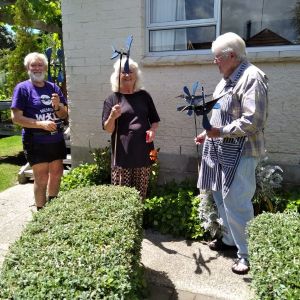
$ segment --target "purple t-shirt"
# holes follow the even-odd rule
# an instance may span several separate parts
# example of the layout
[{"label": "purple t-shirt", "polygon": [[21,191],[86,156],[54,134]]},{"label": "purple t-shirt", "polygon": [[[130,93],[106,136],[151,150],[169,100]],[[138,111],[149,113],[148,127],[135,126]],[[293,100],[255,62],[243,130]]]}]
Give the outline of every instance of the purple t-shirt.
[{"label": "purple t-shirt", "polygon": [[[34,86],[30,80],[25,81],[21,82],[15,87],[12,98],[12,103],[11,108],[15,108],[23,111],[23,116],[41,121],[59,121],[56,115],[52,106],[51,97],[52,93],[57,93],[60,98],[60,102],[66,105],[67,101],[63,95],[59,87],[53,83],[46,81],[44,87],[40,87]],[[43,143],[52,143],[61,141],[63,139],[63,135],[62,131],[52,135],[33,135],[32,137],[34,142]],[[33,129],[23,128],[22,132],[23,142],[25,136],[35,131],[42,131],[38,129]]]}]

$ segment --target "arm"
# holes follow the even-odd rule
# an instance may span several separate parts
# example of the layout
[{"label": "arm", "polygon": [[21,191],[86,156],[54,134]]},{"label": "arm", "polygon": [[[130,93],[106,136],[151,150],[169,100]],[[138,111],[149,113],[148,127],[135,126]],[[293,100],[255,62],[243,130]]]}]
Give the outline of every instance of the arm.
[{"label": "arm", "polygon": [[149,143],[153,142],[155,138],[156,130],[158,129],[159,123],[157,122],[155,122],[151,124],[151,128],[146,131],[146,142]]},{"label": "arm", "polygon": [[197,145],[204,143],[207,133],[206,135],[206,131],[203,131],[203,132],[198,135],[198,136],[194,138],[194,141],[196,144]]},{"label": "arm", "polygon": [[229,124],[225,126],[218,128],[213,127],[210,131],[206,131],[209,138],[221,137],[230,137],[249,136],[261,131],[264,127],[267,116],[267,106],[268,104],[267,87],[266,83],[256,79],[251,79],[245,88],[245,92],[242,94],[241,105],[239,110],[237,109],[239,116]]},{"label": "arm", "polygon": [[53,93],[51,98],[52,104],[52,106],[54,110],[57,117],[61,119],[66,119],[68,116],[68,109],[67,105],[64,105],[61,101],[60,103],[60,98],[58,94],[57,93]]},{"label": "arm", "polygon": [[110,133],[113,133],[115,129],[115,123],[116,119],[120,117],[121,115],[121,106],[118,104],[117,104],[112,107],[112,108],[108,118],[107,119],[104,123],[104,126],[103,126],[106,131]]},{"label": "arm", "polygon": [[232,122],[232,123],[225,126],[220,130],[221,136],[226,136],[230,137],[243,136],[247,135],[248,136],[252,135],[260,131],[264,128],[267,116],[267,105],[268,103],[267,88],[266,84],[261,81],[256,79],[252,79],[247,85],[244,93],[241,100],[241,116]]},{"label": "arm", "polygon": [[11,115],[13,123],[20,125],[23,127],[28,128],[36,128],[45,130],[50,131],[54,131],[56,130],[56,126],[55,122],[51,121],[39,121],[35,119],[26,117],[23,115],[23,111],[15,108],[12,108],[11,113]]}]

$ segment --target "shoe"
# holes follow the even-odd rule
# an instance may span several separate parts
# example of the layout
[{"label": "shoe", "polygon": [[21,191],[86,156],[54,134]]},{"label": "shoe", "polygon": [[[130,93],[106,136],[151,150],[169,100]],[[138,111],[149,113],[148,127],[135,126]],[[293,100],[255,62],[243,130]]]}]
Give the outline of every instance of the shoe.
[{"label": "shoe", "polygon": [[223,239],[216,239],[212,241],[208,244],[208,245],[211,250],[216,251],[235,250],[237,250],[237,247],[235,246],[225,244],[222,240]]},{"label": "shoe", "polygon": [[244,275],[248,273],[250,269],[250,265],[248,259],[244,258],[238,258],[235,262],[233,266],[232,267],[232,271],[237,274],[240,275]]}]

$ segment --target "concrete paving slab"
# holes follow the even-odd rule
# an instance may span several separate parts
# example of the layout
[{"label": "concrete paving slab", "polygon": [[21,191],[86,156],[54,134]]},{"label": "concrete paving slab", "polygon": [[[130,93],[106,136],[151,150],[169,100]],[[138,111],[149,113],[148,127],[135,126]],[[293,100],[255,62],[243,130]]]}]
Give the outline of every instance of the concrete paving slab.
[{"label": "concrete paving slab", "polygon": [[145,233],[145,238],[142,245],[142,261],[146,269],[146,275],[149,281],[155,285],[172,288],[218,299],[239,300],[247,300],[252,298],[253,294],[250,287],[251,278],[247,275],[242,276],[234,274],[231,270],[235,253],[229,252],[225,256],[210,250],[206,244],[201,242],[189,241],[182,239],[175,239],[170,236],[147,230]]}]

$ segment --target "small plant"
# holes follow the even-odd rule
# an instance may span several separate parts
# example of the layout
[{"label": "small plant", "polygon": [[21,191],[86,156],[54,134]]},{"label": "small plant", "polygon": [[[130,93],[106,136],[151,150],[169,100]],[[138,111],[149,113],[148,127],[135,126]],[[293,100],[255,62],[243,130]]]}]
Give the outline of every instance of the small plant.
[{"label": "small plant", "polygon": [[108,145],[107,147],[96,149],[94,149],[91,153],[95,162],[96,163],[90,164],[86,163],[72,169],[62,178],[61,185],[61,191],[68,191],[75,188],[89,186],[104,184],[110,183],[110,149]]},{"label": "small plant", "polygon": [[150,176],[149,178],[148,191],[147,193],[149,197],[153,196],[156,194],[158,185],[158,178],[159,174],[160,166],[158,158],[158,154],[160,150],[160,148],[156,149],[154,149],[150,151],[150,158],[152,162]]},{"label": "small plant", "polygon": [[205,230],[209,232],[212,238],[220,238],[222,235],[223,230],[224,232],[223,222],[222,218],[219,217],[217,207],[215,203],[211,192],[202,190],[198,196],[200,200],[199,209],[199,218],[202,222],[201,224]]},{"label": "small plant", "polygon": [[164,234],[171,234],[175,236],[180,236],[195,239],[203,236],[204,232],[199,220],[198,215],[199,198],[196,195],[197,191],[195,183],[187,180],[186,181],[179,183],[172,181],[157,189],[156,195],[145,200],[144,227],[150,227],[158,230]]},{"label": "small plant", "polygon": [[277,210],[276,206],[274,206],[276,199],[276,194],[275,190],[280,188],[282,183],[283,177],[282,178],[283,170],[279,166],[267,164],[266,162],[268,158],[263,159],[258,165],[256,169],[256,190],[255,194],[253,198],[253,203],[255,207],[256,214],[260,213],[265,210],[271,212],[276,212]]},{"label": "small plant", "polygon": [[103,148],[98,148],[91,151],[91,154],[95,163],[96,163],[97,169],[97,176],[100,180],[99,184],[102,183],[109,183],[111,180],[111,156],[110,145],[107,146]]}]

